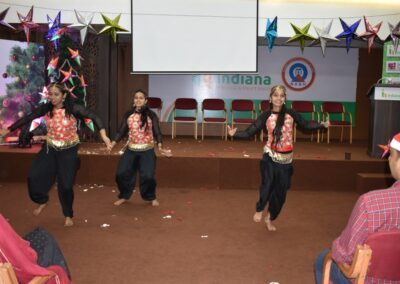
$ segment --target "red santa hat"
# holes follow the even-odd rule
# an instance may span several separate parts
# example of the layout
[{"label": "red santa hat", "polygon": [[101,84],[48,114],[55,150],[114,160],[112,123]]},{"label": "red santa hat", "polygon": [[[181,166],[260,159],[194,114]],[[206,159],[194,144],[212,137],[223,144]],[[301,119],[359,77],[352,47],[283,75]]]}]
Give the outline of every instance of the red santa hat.
[{"label": "red santa hat", "polygon": [[400,133],[396,134],[393,138],[390,143],[390,147],[391,147],[397,150],[398,151],[400,151]]},{"label": "red santa hat", "polygon": [[384,151],[381,157],[382,158],[384,158],[389,152],[390,147],[398,151],[400,151],[400,133],[399,133],[395,135],[391,141],[389,141],[387,145],[377,145]]}]

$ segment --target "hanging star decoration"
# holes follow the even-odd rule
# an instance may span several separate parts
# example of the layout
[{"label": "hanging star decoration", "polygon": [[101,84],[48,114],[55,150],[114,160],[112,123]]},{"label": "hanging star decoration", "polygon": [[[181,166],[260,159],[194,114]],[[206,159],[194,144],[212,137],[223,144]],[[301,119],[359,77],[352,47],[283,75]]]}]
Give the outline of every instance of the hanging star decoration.
[{"label": "hanging star decoration", "polygon": [[271,22],[269,18],[267,20],[266,30],[265,33],[265,37],[268,44],[268,48],[271,53],[271,51],[274,45],[275,40],[277,37],[277,17],[275,17],[272,22]]},{"label": "hanging star decoration", "polygon": [[400,20],[394,27],[390,22],[389,25],[390,33],[386,40],[387,41],[391,40],[393,44],[394,48],[394,54],[396,54],[399,46],[400,40]]},{"label": "hanging star decoration", "polygon": [[24,31],[25,33],[28,44],[30,43],[30,32],[32,29],[36,29],[40,26],[32,21],[33,17],[33,5],[25,17],[18,12],[17,13],[18,17],[20,21],[20,25]]},{"label": "hanging star decoration", "polygon": [[106,32],[110,33],[115,44],[116,42],[116,33],[119,31],[129,31],[118,25],[120,18],[120,14],[115,18],[112,20],[106,16],[102,14],[103,19],[106,26],[97,34],[107,33]]},{"label": "hanging star decoration", "polygon": [[70,88],[67,88],[69,87],[65,84],[64,83],[65,90],[68,91],[69,94],[75,99],[77,99],[77,97],[73,92],[73,91],[75,88],[75,86],[74,86]]},{"label": "hanging star decoration", "polygon": [[384,151],[381,156],[381,158],[383,158],[389,153],[390,149],[390,141],[391,143],[390,139],[386,145],[378,144],[378,147],[382,149]]},{"label": "hanging star decoration", "polygon": [[93,121],[91,119],[87,118],[85,118],[84,121],[88,128],[93,132],[95,131]]},{"label": "hanging star decoration", "polygon": [[81,60],[84,60],[80,55],[78,50],[74,50],[69,47],[67,47],[71,55],[71,58],[75,60],[80,67],[81,65]]},{"label": "hanging star decoration", "polygon": [[61,12],[60,10],[54,20],[51,19],[49,15],[47,15],[48,29],[48,30],[45,36],[47,40],[52,40],[55,47],[56,50],[58,50],[58,38],[55,38],[55,35],[57,35],[57,32],[61,29],[60,25],[61,17]]},{"label": "hanging star decoration", "polygon": [[41,99],[39,103],[44,103],[42,102],[46,103],[48,98],[48,90],[46,86],[45,85],[40,93],[39,91],[39,93],[41,97]]},{"label": "hanging star decoration", "polygon": [[72,79],[73,75],[72,73],[73,71],[72,67],[69,67],[71,68],[67,71],[61,70],[60,71],[64,76],[63,81],[62,79],[61,83],[66,83],[64,82],[68,81],[70,82],[72,86],[74,86],[73,77]]},{"label": "hanging star decoration", "polygon": [[81,45],[83,45],[88,32],[89,31],[96,33],[96,31],[91,24],[92,21],[94,16],[94,13],[89,14],[84,17],[76,10],[74,10],[78,23],[70,25],[67,27],[79,30],[80,32]]},{"label": "hanging star decoration", "polygon": [[48,72],[48,76],[50,76],[57,68],[57,66],[59,58],[58,56],[56,57],[51,59],[47,67]]},{"label": "hanging star decoration", "polygon": [[85,107],[86,107],[86,95],[87,95],[86,91],[86,87],[88,86],[85,81],[84,78],[84,77],[82,74],[80,77],[81,85],[83,89],[84,96],[83,99]]},{"label": "hanging star decoration", "polygon": [[33,120],[32,120],[29,131],[30,131],[30,132],[34,130],[42,124],[42,119],[43,121],[42,117],[38,118],[37,118]]},{"label": "hanging star decoration", "polygon": [[9,8],[6,9],[0,13],[0,24],[12,29],[15,30],[15,28],[9,24],[4,20],[8,12]]},{"label": "hanging star decoration", "polygon": [[379,39],[378,33],[381,27],[382,23],[382,21],[377,24],[378,25],[372,26],[371,24],[364,15],[364,19],[365,27],[366,31],[358,36],[361,38],[367,40],[368,44],[368,53],[370,53],[371,48],[374,42],[375,38],[377,38]]},{"label": "hanging star decoration", "polygon": [[81,85],[84,89],[85,88],[88,86],[85,81],[83,75],[80,76]]},{"label": "hanging star decoration", "polygon": [[67,27],[63,27],[61,28],[55,33],[51,39],[51,41],[54,41],[60,39],[62,35],[64,35],[67,31]]},{"label": "hanging star decoration", "polygon": [[302,53],[304,50],[305,42],[308,40],[316,40],[316,38],[308,34],[308,31],[311,25],[311,22],[304,26],[306,27],[300,28],[295,25],[291,23],[291,25],[295,32],[295,35],[290,38],[289,39],[287,42],[288,43],[296,41],[299,41],[300,46]]},{"label": "hanging star decoration", "polygon": [[338,38],[345,38],[346,40],[346,48],[347,52],[349,51],[351,44],[352,39],[354,39],[358,37],[358,36],[356,33],[356,31],[358,27],[361,20],[361,19],[357,21],[354,23],[349,27],[346,22],[345,22],[340,18],[339,17],[343,30],[344,31],[335,37]]},{"label": "hanging star decoration", "polygon": [[327,42],[332,41],[339,41],[338,39],[334,37],[329,34],[330,32],[333,20],[331,20],[329,24],[326,27],[322,28],[316,27],[314,26],[316,32],[318,36],[317,42],[319,42],[321,46],[323,56],[325,56],[325,52],[327,44]]}]

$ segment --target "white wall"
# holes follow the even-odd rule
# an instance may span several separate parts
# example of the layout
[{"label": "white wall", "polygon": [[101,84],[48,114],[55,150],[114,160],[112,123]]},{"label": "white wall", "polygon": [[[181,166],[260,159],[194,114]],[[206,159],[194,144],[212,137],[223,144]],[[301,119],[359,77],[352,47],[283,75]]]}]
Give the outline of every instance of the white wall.
[{"label": "white wall", "polygon": [[[327,24],[331,19],[335,19],[332,29],[332,34],[336,35],[342,31],[338,17],[341,17],[349,23],[353,23],[365,14],[374,25],[383,19],[384,23],[379,34],[383,39],[389,34],[388,21],[395,25],[400,19],[400,1],[381,1],[377,0],[373,1],[356,1],[358,4],[350,4],[351,1],[340,0],[334,1],[294,1],[260,0],[259,15],[259,36],[263,36],[265,30],[266,18],[271,18],[278,16],[279,20],[278,25],[278,32],[280,37],[291,37],[294,33],[290,25],[291,22],[299,26],[303,26],[311,20],[314,25],[321,27]],[[23,14],[27,13],[31,5],[35,5],[34,14],[34,21],[40,23],[46,23],[46,13],[54,18],[58,11],[62,9],[62,23],[72,23],[76,21],[73,9],[76,9],[81,12],[90,11],[95,12],[94,23],[99,24],[103,24],[100,11],[110,17],[114,17],[121,13],[120,25],[129,30],[131,29],[131,0],[111,0],[104,1],[100,0],[96,1],[92,0],[70,0],[66,1],[54,0],[41,0],[37,1],[15,0],[12,1],[8,0],[8,6],[4,0],[0,4],[1,11],[11,6],[5,20],[8,22],[19,22],[16,13],[18,11]],[[364,32],[364,24],[361,22],[358,32]],[[373,2],[376,4],[364,4],[361,2]],[[311,28],[311,34],[315,36],[315,30]],[[332,2],[329,4],[321,4],[321,2]]]},{"label": "white wall", "polygon": [[17,11],[23,15],[27,14],[31,6],[34,5],[34,15],[33,20],[37,23],[47,23],[47,13],[53,20],[57,13],[61,10],[61,23],[77,23],[74,10],[75,9],[83,14],[86,12],[94,12],[95,14],[92,24],[105,24],[100,13],[106,14],[105,15],[110,18],[114,18],[119,14],[121,14],[120,25],[130,31],[131,21],[131,0],[109,0],[105,1],[101,0],[97,1],[91,0],[67,0],[69,1],[51,0],[28,1],[26,0],[9,0],[9,5],[3,3],[7,3],[3,0],[0,4],[0,10],[2,11],[8,7],[11,7],[5,19],[8,23],[19,23],[19,20],[17,16]]},{"label": "white wall", "polygon": [[[259,11],[259,36],[263,36],[265,31],[266,19],[278,16],[278,37],[290,37],[295,34],[290,24],[290,22],[301,28],[311,21],[313,26],[324,27],[333,19],[331,33],[334,37],[343,31],[339,18],[340,16],[349,26],[361,18],[365,15],[372,25],[376,25],[380,20],[384,22],[378,34],[383,40],[388,36],[389,32],[388,21],[394,25],[400,21],[400,0],[391,4],[359,4],[351,4],[352,1],[345,1],[341,0],[335,1],[328,1],[332,3],[317,3],[322,1],[293,1],[261,0]],[[364,23],[362,19],[356,33],[361,33],[365,31]],[[313,27],[309,31],[310,35],[317,36]]]}]

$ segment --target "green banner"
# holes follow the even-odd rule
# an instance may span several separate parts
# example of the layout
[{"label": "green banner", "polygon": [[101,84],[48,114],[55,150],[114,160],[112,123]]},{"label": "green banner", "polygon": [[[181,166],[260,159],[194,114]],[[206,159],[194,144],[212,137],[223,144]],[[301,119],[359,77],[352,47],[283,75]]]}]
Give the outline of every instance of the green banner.
[{"label": "green banner", "polygon": [[392,42],[386,42],[384,45],[383,59],[382,78],[382,83],[392,84],[393,83],[400,84],[400,45],[397,49],[397,51],[395,51],[394,46]]}]

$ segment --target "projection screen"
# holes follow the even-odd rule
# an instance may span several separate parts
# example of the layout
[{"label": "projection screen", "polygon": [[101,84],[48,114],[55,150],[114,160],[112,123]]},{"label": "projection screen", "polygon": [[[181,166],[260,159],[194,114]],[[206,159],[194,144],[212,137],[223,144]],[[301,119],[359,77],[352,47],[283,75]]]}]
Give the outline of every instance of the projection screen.
[{"label": "projection screen", "polygon": [[133,56],[132,73],[137,74],[166,73],[242,73],[257,72],[257,54],[258,0],[131,0],[132,18],[132,52]]}]

